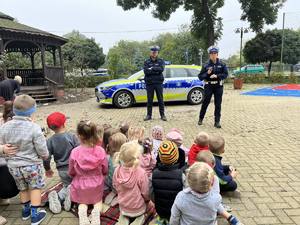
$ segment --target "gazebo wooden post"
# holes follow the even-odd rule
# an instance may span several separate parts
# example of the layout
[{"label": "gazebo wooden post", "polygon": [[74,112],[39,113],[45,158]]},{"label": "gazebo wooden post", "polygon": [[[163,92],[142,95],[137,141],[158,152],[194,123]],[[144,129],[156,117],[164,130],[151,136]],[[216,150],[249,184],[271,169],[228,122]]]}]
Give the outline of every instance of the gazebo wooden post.
[{"label": "gazebo wooden post", "polygon": [[44,44],[41,44],[41,57],[42,65],[43,73],[45,73],[45,48]]},{"label": "gazebo wooden post", "polygon": [[56,47],[54,47],[52,51],[53,59],[54,66],[57,66],[56,51]]},{"label": "gazebo wooden post", "polygon": [[58,46],[58,51],[59,53],[60,65],[62,69],[64,65],[63,63],[63,59],[62,55],[61,46]]},{"label": "gazebo wooden post", "polygon": [[[3,39],[0,37],[0,53],[1,55],[5,54],[5,51]],[[4,79],[7,79],[7,73],[6,66],[4,63],[3,68],[3,73]]]},{"label": "gazebo wooden post", "polygon": [[35,69],[35,64],[34,59],[35,53],[31,51],[30,54],[31,64],[33,72]]}]

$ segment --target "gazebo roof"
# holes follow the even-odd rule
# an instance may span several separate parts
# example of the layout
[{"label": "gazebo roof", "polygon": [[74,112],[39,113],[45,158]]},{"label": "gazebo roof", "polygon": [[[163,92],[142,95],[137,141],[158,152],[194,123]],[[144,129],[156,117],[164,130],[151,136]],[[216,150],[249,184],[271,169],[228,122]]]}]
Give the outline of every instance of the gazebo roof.
[{"label": "gazebo roof", "polygon": [[22,24],[18,22],[12,17],[1,12],[0,13],[0,32],[3,31],[16,33],[20,33],[32,35],[36,36],[42,36],[48,38],[55,39],[63,44],[67,42],[67,39],[64,38],[35,28]]}]

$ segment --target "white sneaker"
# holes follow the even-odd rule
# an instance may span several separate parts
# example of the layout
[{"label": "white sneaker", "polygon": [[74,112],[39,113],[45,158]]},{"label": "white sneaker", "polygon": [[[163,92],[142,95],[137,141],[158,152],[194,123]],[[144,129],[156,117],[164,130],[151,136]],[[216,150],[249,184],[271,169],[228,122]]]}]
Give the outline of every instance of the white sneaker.
[{"label": "white sneaker", "polygon": [[7,223],[7,221],[4,217],[0,216],[0,225],[3,225]]},{"label": "white sneaker", "polygon": [[55,191],[51,191],[48,195],[49,204],[49,208],[52,213],[56,214],[61,213],[62,207],[61,209],[61,205],[57,192]]},{"label": "white sneaker", "polygon": [[87,206],[83,206],[79,205],[78,209],[79,225],[90,225],[90,222],[87,215]]},{"label": "white sneaker", "polygon": [[70,191],[70,184],[67,188],[64,202],[64,209],[65,211],[69,211],[71,210],[71,206]]},{"label": "white sneaker", "polygon": [[100,212],[99,210],[94,208],[91,213],[91,225],[100,225]]}]

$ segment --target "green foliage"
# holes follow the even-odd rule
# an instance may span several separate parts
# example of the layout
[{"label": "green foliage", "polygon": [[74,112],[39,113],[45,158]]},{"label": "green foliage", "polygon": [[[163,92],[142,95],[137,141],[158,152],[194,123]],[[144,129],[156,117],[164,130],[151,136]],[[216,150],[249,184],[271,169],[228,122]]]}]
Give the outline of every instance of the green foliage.
[{"label": "green foliage", "polygon": [[273,84],[292,83],[300,83],[300,77],[293,74],[288,75],[290,76],[285,76],[281,73],[271,73],[271,75],[269,76],[264,75],[266,74],[250,74],[252,75],[246,74],[242,74],[236,77],[243,79],[244,84],[245,83],[258,84]]},{"label": "green foliage", "polygon": [[[170,17],[179,7],[183,6],[186,11],[193,11],[191,26],[191,30],[196,38],[204,40],[207,47],[214,44],[222,35],[222,18],[217,16],[218,10],[224,6],[224,0],[159,0],[117,0],[117,4],[125,10],[129,10],[138,7],[143,10],[150,8],[153,8],[152,13],[154,17],[164,21],[167,21]],[[239,0],[243,13],[240,18],[249,22],[250,22],[250,27],[257,32],[262,30],[264,24],[274,24],[276,21],[278,10],[283,4],[284,0]]]},{"label": "green foliage", "polygon": [[74,31],[64,36],[69,39],[68,43],[64,45],[62,49],[64,57],[65,65],[67,70],[71,70],[77,68],[81,70],[83,75],[83,70],[88,69],[96,69],[103,65],[105,61],[105,56],[103,53],[103,49],[97,44],[93,38],[90,39],[85,37],[85,36],[76,31]]},{"label": "green foliage", "polygon": [[68,88],[81,88],[90,87],[94,88],[95,87],[101,83],[107,81],[111,79],[111,77],[107,77],[91,76],[82,76],[84,77],[78,76],[65,76],[65,87]]},{"label": "green foliage", "polygon": [[274,24],[276,21],[279,8],[282,7],[283,3],[287,0],[250,0],[252,1],[246,0],[239,0],[240,4],[241,2],[241,7],[243,11],[241,18],[242,20],[246,20],[250,23],[250,27],[253,31],[257,32],[261,32],[263,28],[264,24]]},{"label": "green foliage", "polygon": [[[280,61],[281,55],[282,31],[276,29],[274,30],[269,30],[264,33],[259,33],[254,38],[247,42],[244,48],[243,53],[245,58],[247,62],[252,63],[256,63],[269,62],[269,74],[270,74],[272,62]],[[300,57],[300,48],[294,46],[300,46],[300,33],[286,28],[285,33],[284,45],[283,58],[283,63],[293,64],[297,63]]]},{"label": "green foliage", "polygon": [[[188,49],[188,64],[199,64],[199,57],[198,53],[200,47],[204,48],[204,43],[200,41],[193,37],[187,27],[182,27],[179,33],[169,33],[161,34],[155,38],[151,41],[145,41],[141,42],[133,41],[126,41],[122,40],[115,46],[109,50],[107,58],[107,66],[110,72],[113,77],[118,77],[122,74],[132,74],[142,69],[144,64],[145,59],[149,57],[149,47],[152,45],[159,45],[161,49],[159,56],[165,60],[170,61],[174,64],[186,64],[187,59],[185,53]],[[205,52],[204,59],[207,56]]]}]

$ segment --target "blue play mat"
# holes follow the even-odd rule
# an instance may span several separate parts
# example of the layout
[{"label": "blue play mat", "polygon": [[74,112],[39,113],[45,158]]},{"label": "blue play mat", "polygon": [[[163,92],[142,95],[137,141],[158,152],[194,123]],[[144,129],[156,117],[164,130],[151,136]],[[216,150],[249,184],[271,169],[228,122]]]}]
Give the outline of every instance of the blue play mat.
[{"label": "blue play mat", "polygon": [[277,96],[294,97],[300,97],[300,90],[295,90],[279,89],[275,87],[265,87],[267,88],[262,88],[251,91],[243,92],[242,95],[260,96]]}]

